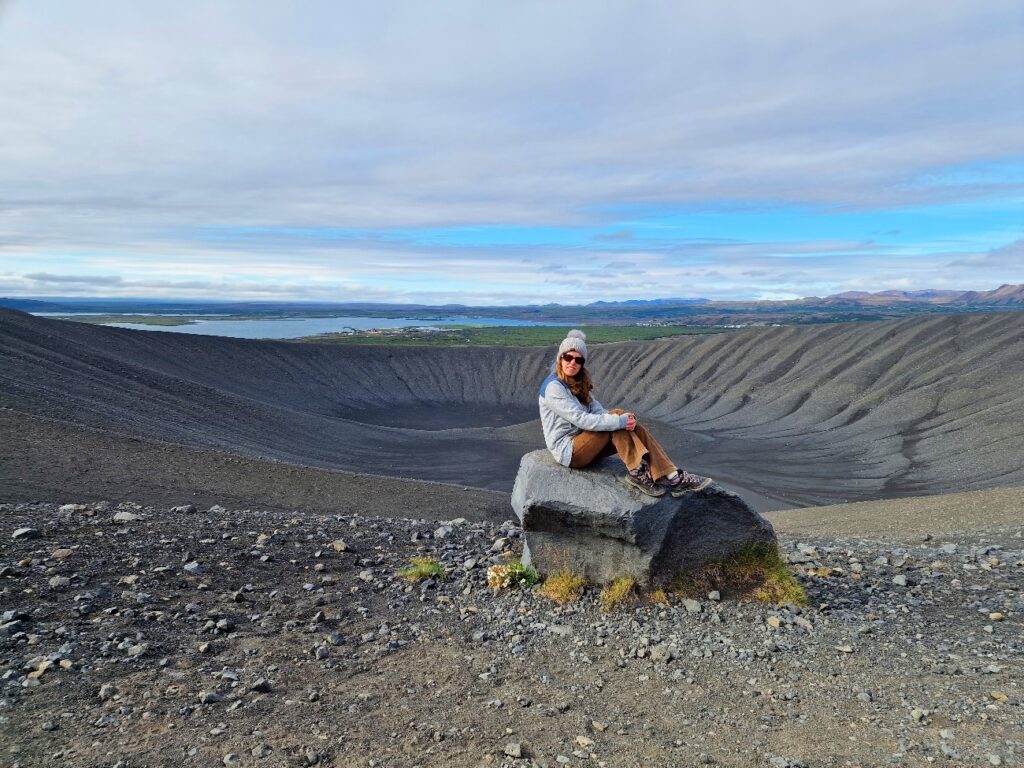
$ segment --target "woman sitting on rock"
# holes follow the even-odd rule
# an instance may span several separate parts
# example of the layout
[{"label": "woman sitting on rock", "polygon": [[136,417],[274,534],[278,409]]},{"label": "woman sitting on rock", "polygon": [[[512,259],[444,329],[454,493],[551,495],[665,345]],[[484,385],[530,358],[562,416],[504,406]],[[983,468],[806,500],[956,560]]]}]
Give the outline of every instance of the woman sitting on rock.
[{"label": "woman sitting on rock", "polygon": [[650,496],[662,496],[667,489],[675,498],[689,491],[700,491],[712,483],[711,479],[679,470],[671,462],[660,445],[648,431],[636,421],[635,414],[617,409],[607,410],[591,395],[592,383],[585,366],[587,352],[585,333],[573,329],[560,344],[553,371],[541,385],[539,395],[540,415],[547,447],[560,464],[574,468],[584,467],[599,459],[617,453],[629,470],[623,482]]}]

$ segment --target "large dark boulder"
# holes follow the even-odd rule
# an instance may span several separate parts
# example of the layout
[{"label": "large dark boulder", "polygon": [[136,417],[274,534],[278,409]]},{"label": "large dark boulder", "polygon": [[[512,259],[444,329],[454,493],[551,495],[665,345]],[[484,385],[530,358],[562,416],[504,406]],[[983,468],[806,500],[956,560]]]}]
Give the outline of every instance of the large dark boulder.
[{"label": "large dark boulder", "polygon": [[738,496],[713,484],[707,490],[674,498],[669,494],[653,499],[623,484],[624,465],[614,456],[584,469],[568,469],[558,464],[546,449],[524,455],[513,490],[512,505],[527,536],[523,560],[543,575],[566,569],[594,583],[607,583],[621,576],[630,575],[642,586],[665,585],[678,573],[695,569],[710,560],[723,559],[748,545],[775,544],[773,526],[750,507]]}]

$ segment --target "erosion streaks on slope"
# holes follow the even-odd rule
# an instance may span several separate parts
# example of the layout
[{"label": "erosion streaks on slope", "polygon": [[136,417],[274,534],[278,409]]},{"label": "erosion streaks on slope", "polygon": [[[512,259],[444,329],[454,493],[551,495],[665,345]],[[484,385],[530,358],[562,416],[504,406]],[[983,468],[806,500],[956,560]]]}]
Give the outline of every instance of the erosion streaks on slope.
[{"label": "erosion streaks on slope", "polygon": [[[600,401],[636,410],[686,467],[709,473],[761,500],[763,508],[958,491],[1024,483],[1024,313],[934,315],[902,321],[756,329],[732,334],[593,346],[590,358]],[[120,329],[51,320],[0,309],[0,405],[21,412],[117,432],[313,466],[435,480],[508,491],[521,453],[542,445],[536,414],[536,387],[550,364],[554,349],[374,347],[245,340]]]}]

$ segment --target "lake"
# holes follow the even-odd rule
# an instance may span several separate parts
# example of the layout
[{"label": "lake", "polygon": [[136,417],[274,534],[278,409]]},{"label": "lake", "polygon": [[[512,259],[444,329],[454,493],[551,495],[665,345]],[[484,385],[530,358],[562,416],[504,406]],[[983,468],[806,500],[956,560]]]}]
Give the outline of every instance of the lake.
[{"label": "lake", "polygon": [[251,320],[200,320],[191,325],[166,326],[126,323],[110,323],[115,327],[158,332],[170,332],[252,339],[289,339],[326,333],[333,333],[357,330],[407,328],[436,328],[448,325],[513,326],[548,326],[565,324],[483,317],[393,318],[347,316],[327,318],[282,318]]}]

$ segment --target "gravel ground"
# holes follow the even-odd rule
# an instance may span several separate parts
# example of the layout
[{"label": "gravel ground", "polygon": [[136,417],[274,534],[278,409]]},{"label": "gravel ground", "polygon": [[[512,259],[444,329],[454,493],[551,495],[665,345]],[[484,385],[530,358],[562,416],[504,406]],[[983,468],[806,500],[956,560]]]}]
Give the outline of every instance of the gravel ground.
[{"label": "gravel ground", "polygon": [[[812,601],[805,609],[708,600],[646,604],[602,614],[592,590],[572,607],[558,608],[533,590],[487,591],[485,569],[519,551],[522,533],[510,522],[437,521],[248,509],[182,509],[93,504],[0,504],[0,722],[3,766],[588,766],[737,766],[1020,765],[1024,761],[1023,544],[1018,534],[998,543],[926,535],[895,545],[860,538],[784,537],[782,546]],[[414,556],[434,556],[449,569],[445,578],[410,585],[396,574]]]}]

